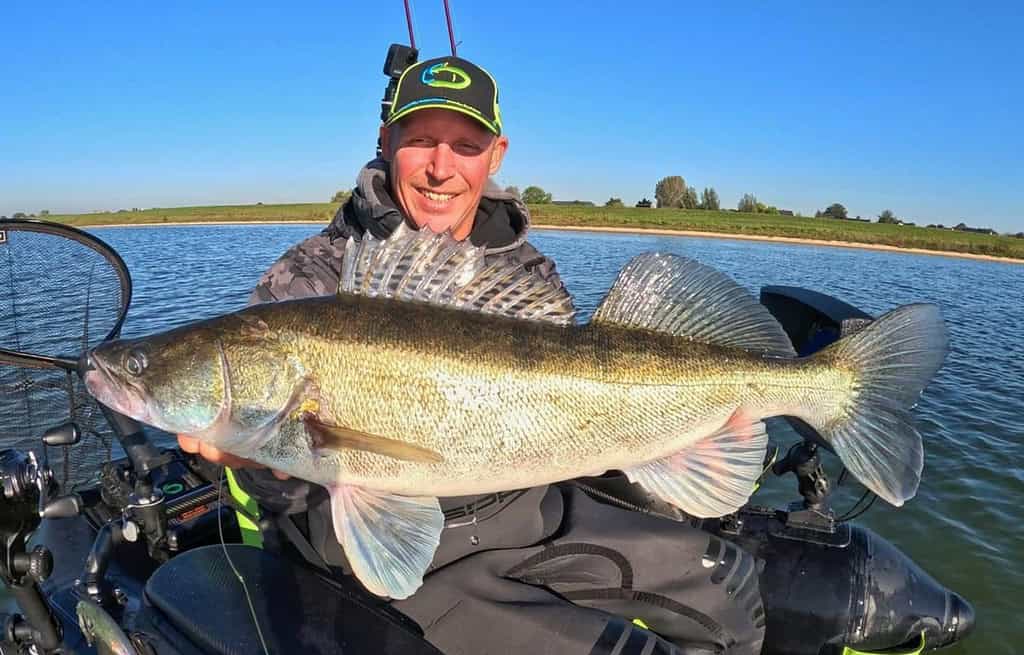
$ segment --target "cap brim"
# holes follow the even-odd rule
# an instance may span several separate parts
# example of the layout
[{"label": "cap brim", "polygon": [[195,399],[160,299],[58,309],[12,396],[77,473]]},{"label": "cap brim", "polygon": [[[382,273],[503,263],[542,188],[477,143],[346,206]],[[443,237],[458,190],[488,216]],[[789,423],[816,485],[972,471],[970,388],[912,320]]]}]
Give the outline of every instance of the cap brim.
[{"label": "cap brim", "polygon": [[452,100],[444,98],[430,98],[415,101],[397,111],[386,120],[385,125],[389,126],[416,111],[431,108],[439,108],[459,112],[476,120],[498,137],[501,133],[500,127],[490,121],[475,109]]}]

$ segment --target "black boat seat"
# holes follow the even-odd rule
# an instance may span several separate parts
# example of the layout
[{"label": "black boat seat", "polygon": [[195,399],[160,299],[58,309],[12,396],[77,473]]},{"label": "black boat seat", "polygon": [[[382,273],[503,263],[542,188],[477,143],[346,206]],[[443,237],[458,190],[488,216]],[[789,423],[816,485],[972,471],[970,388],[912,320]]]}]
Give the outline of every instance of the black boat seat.
[{"label": "black boat seat", "polygon": [[[340,654],[387,653],[406,655],[440,655],[439,651],[423,639],[418,626],[409,619],[362,590],[348,588],[306,567],[293,563],[260,549],[236,544],[227,544],[231,561],[244,579],[269,652],[274,653]],[[180,554],[158,568],[145,586],[146,604],[162,613],[164,619],[201,651],[213,655],[254,655],[263,651],[243,587],[229,565],[221,544],[199,548]]]}]

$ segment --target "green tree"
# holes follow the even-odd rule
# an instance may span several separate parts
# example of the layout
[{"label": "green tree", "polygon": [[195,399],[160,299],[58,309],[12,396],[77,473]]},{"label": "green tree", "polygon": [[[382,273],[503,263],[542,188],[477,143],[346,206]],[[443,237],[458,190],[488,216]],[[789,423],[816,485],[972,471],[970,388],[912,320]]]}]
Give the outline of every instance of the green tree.
[{"label": "green tree", "polygon": [[552,202],[552,195],[546,192],[541,188],[537,186],[529,186],[522,192],[522,201],[527,204],[544,204]]},{"label": "green tree", "polygon": [[23,219],[27,218],[26,214],[23,212],[15,212],[12,217],[12,218],[17,219]]},{"label": "green tree", "polygon": [[748,213],[757,213],[759,204],[756,197],[752,194],[747,193],[743,195],[737,206],[737,211]]},{"label": "green tree", "polygon": [[517,186],[508,186],[503,190],[507,193],[517,198],[521,198],[521,194]]},{"label": "green tree", "polygon": [[656,203],[658,208],[677,208],[683,206],[683,200],[687,191],[687,187],[684,179],[680,176],[668,176],[660,180],[656,185],[655,193]]},{"label": "green tree", "polygon": [[612,197],[605,203],[604,207],[624,207],[624,202],[620,199],[622,198]]},{"label": "green tree", "polygon": [[707,210],[712,210],[716,211],[720,210],[720,204],[718,195],[714,188],[705,187],[701,195],[701,200],[699,208]]},{"label": "green tree", "polygon": [[889,209],[885,209],[878,217],[878,223],[883,224],[898,224],[899,221],[893,212]]},{"label": "green tree", "polygon": [[343,203],[347,201],[351,194],[351,191],[347,190],[339,190],[332,196],[331,201],[333,203]]},{"label": "green tree", "polygon": [[821,213],[820,217],[839,219],[844,219],[848,218],[847,210],[841,203],[834,203],[829,206]]},{"label": "green tree", "polygon": [[48,210],[41,210],[39,214],[42,217],[47,217],[50,215],[50,211]]},{"label": "green tree", "polygon": [[683,208],[690,209],[696,209],[700,205],[695,187],[689,186],[683,196],[682,203]]}]

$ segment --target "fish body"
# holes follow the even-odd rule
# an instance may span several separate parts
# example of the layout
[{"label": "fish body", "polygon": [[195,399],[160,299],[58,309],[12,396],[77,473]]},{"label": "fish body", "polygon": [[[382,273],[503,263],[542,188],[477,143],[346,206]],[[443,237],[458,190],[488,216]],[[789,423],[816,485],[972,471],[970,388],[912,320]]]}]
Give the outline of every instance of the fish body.
[{"label": "fish body", "polygon": [[138,655],[138,651],[119,625],[106,611],[93,601],[88,599],[81,599],[76,606],[76,614],[79,626],[89,645],[95,647],[98,655]]},{"label": "fish body", "polygon": [[164,430],[194,435],[222,449],[326,487],[331,492],[334,527],[357,576],[374,593],[403,599],[420,585],[444,526],[437,498],[519,489],[616,469],[661,498],[696,516],[719,516],[740,508],[754,490],[768,442],[762,418],[779,415],[797,416],[816,429],[864,484],[896,506],[915,494],[923,464],[923,446],[908,412],[945,357],[946,334],[936,307],[927,304],[901,307],[810,358],[797,358],[781,326],[747,292],[718,272],[685,258],[658,254],[639,256],[624,269],[589,325],[574,325],[566,302],[526,271],[485,264],[471,245],[401,231],[388,241],[349,244],[338,295],[261,305],[145,338],[104,344],[92,352],[85,384],[102,403]]},{"label": "fish body", "polygon": [[[757,419],[782,414],[796,415],[815,424],[850,400],[853,376],[844,369],[804,360],[771,358],[651,332],[600,324],[568,327],[498,318],[424,305],[349,296],[290,301],[253,307],[194,331],[173,339],[221,342],[231,384],[230,424],[250,430],[265,416],[279,412],[284,397],[294,398],[289,417],[275,436],[236,446],[235,453],[323,485],[352,484],[403,495],[456,496],[523,488],[634,465],[677,452],[725,423],[738,407]],[[368,434],[394,436],[440,455],[439,461],[413,461],[365,451],[317,449],[295,412],[303,399],[313,399],[320,419]],[[280,362],[290,362],[293,378],[278,394],[266,395],[267,381],[280,372]],[[265,325],[266,335],[255,342],[252,333],[240,335],[239,323]]]}]

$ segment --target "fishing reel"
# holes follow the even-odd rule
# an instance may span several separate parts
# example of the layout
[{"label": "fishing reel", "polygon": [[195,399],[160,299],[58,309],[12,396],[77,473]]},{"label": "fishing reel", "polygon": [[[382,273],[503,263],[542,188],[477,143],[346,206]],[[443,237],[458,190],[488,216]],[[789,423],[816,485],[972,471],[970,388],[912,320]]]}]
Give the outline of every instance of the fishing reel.
[{"label": "fishing reel", "polygon": [[[53,570],[54,563],[52,553],[40,544],[28,552],[27,540],[44,518],[63,518],[77,515],[81,509],[81,500],[75,495],[56,496],[57,486],[44,449],[42,461],[37,460],[36,453],[7,449],[0,452],[0,485],[4,494],[0,504],[0,539],[3,545],[0,577],[24,613],[7,616],[4,622],[0,653],[21,652],[22,646],[31,646],[38,652],[50,652],[58,646],[61,638],[59,626],[41,593],[39,585],[49,577]],[[46,446],[69,446],[79,442],[81,435],[75,423],[67,423],[46,431],[41,439]]]},{"label": "fishing reel", "polygon": [[[3,541],[4,557],[0,569],[0,576],[6,584],[21,584],[27,576],[41,582],[52,568],[52,559],[41,546],[29,553],[25,552],[27,538],[35,529],[43,518],[63,518],[77,515],[81,508],[81,500],[75,495],[56,496],[57,487],[45,451],[41,463],[33,452],[24,453],[13,449],[0,450],[0,485],[3,491],[3,499],[0,503],[0,537]],[[46,446],[69,446],[78,443],[81,436],[76,424],[67,423],[46,431],[41,439]]]}]

